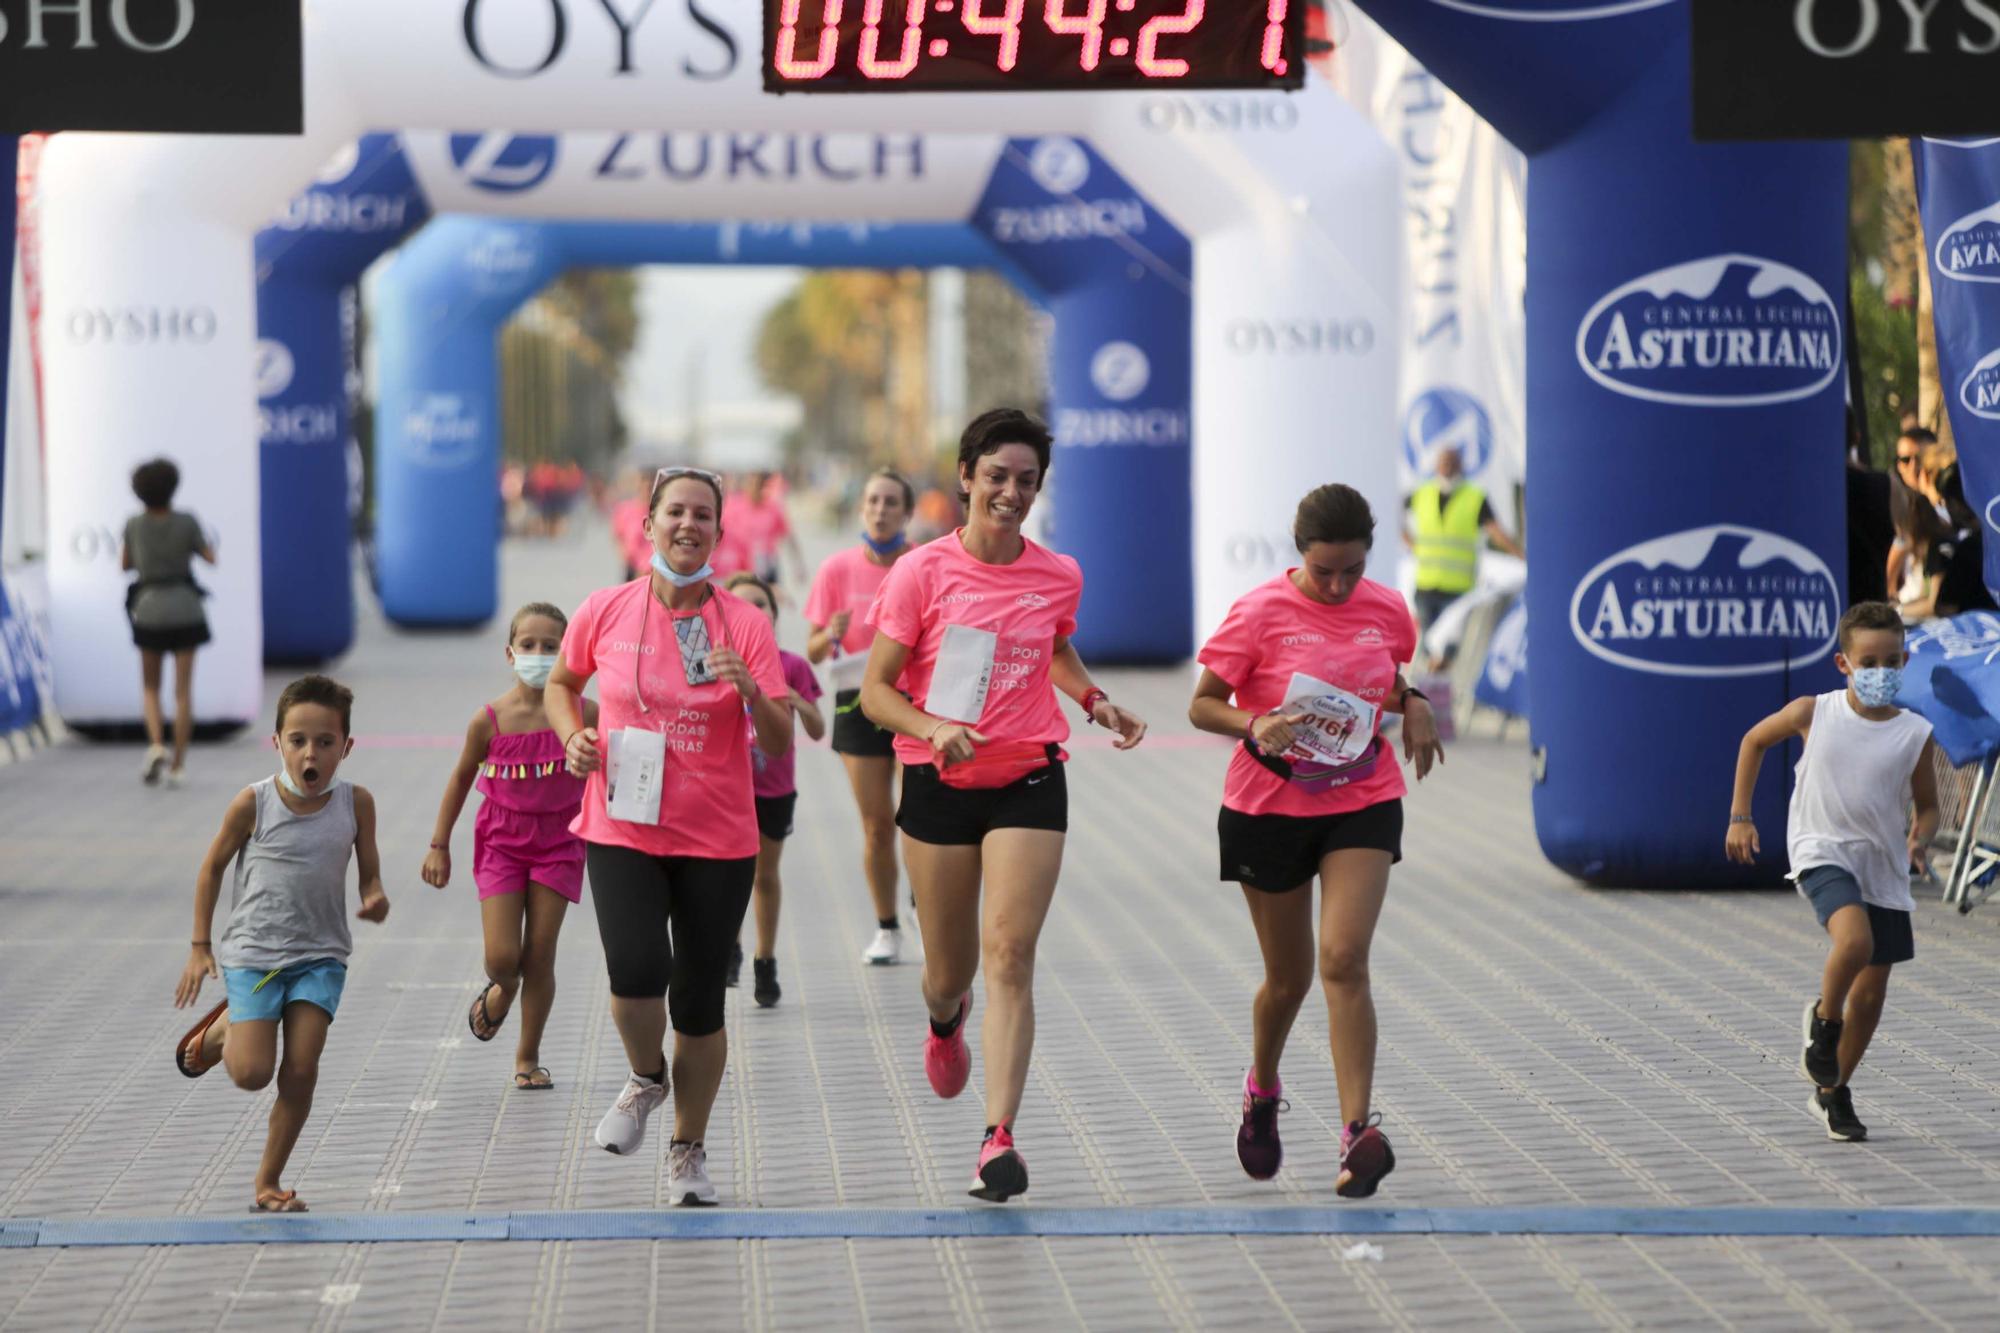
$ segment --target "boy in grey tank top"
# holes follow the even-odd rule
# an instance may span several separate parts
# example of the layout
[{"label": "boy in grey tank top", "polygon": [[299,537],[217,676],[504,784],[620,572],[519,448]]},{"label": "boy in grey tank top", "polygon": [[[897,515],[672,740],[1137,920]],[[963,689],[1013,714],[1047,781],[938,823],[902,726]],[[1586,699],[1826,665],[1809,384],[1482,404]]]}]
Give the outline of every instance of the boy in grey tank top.
[{"label": "boy in grey tank top", "polygon": [[1730,859],[1749,865],[1761,847],[1749,812],[1763,753],[1795,736],[1805,741],[1788,816],[1788,854],[1795,880],[1831,939],[1820,991],[1803,1009],[1801,1071],[1815,1086],[1808,1106],[1834,1140],[1860,1141],[1868,1134],[1854,1111],[1848,1082],[1866,1051],[1882,1012],[1891,968],[1914,957],[1910,872],[1922,867],[1939,819],[1930,723],[1895,704],[1906,659],[1903,623],[1896,607],[1881,602],[1856,604],[1838,622],[1836,664],[1848,681],[1845,689],[1795,700],[1752,728],[1740,746],[1726,847]]},{"label": "boy in grey tank top", "polygon": [[[283,764],[278,774],[246,788],[233,799],[198,876],[190,956],[176,990],[176,1007],[194,1005],[204,979],[220,975],[228,995],[182,1037],[175,1050],[176,1067],[191,1079],[222,1063],[237,1086],[256,1092],[276,1080],[278,1090],[254,1187],[253,1211],[305,1212],[306,1204],[280,1183],[284,1168],[310,1111],[320,1056],[342,992],[351,940],[344,901],[349,856],[358,863],[361,919],[380,923],[390,909],[380,878],[373,799],[365,789],[335,779],[336,768],[351,750],[351,691],[325,676],[310,675],[288,684],[278,700],[276,737]],[[211,927],[225,870],[234,861],[231,905],[219,943],[211,947]]]}]

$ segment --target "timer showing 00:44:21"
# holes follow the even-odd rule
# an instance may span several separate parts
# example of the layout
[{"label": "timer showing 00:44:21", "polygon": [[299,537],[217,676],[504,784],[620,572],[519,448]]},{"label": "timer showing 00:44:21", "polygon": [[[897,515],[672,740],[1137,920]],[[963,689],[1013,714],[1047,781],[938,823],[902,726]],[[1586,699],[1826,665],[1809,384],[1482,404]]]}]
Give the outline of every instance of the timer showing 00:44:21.
[{"label": "timer showing 00:44:21", "polygon": [[1302,85],[1303,0],[1067,0],[765,0],[764,85],[772,92],[999,91],[1134,90],[1168,85],[1179,88],[1296,89]]}]

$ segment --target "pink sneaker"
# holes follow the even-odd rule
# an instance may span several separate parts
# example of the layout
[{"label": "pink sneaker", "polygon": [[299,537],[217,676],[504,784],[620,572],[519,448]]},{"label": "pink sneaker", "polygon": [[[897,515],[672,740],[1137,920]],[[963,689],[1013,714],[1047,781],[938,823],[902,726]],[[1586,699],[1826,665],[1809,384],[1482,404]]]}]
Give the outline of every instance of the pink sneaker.
[{"label": "pink sneaker", "polygon": [[1378,1127],[1382,1117],[1376,1112],[1363,1121],[1344,1126],[1341,1135],[1340,1170],[1336,1184],[1336,1192],[1340,1197],[1363,1198],[1372,1196],[1381,1182],[1395,1168],[1395,1156],[1387,1138]]},{"label": "pink sneaker", "polygon": [[1288,1107],[1282,1098],[1282,1084],[1267,1095],[1253,1090],[1250,1074],[1245,1073],[1242,1118],[1236,1141],[1239,1162],[1247,1175],[1256,1180],[1269,1180],[1277,1174],[1282,1162],[1282,1148],[1277,1121],[1278,1113]]},{"label": "pink sneaker", "polygon": [[992,1202],[1004,1202],[1028,1189],[1028,1174],[1025,1162],[1015,1146],[1010,1125],[1000,1125],[989,1132],[982,1145],[974,1178],[969,1193],[973,1197]]},{"label": "pink sneaker", "polygon": [[971,998],[968,991],[962,998],[957,1017],[950,1037],[939,1037],[933,1029],[927,1029],[924,1045],[924,1069],[935,1093],[941,1098],[950,1099],[960,1094],[968,1082],[970,1066],[969,1052],[964,1035],[964,1027],[970,1010]]}]

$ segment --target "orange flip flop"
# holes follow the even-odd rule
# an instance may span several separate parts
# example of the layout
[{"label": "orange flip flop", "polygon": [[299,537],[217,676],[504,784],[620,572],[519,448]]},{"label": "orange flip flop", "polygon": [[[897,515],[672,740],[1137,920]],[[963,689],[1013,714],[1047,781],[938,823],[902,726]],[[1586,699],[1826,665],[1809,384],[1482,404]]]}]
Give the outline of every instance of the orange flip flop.
[{"label": "orange flip flop", "polygon": [[226,1012],[228,1004],[226,999],[219,1003],[195,1024],[181,1039],[175,1050],[176,1068],[187,1078],[198,1078],[220,1063],[220,1056],[211,1061],[204,1061],[202,1055],[206,1033],[216,1020]]},{"label": "orange flip flop", "polygon": [[258,1213],[303,1213],[309,1211],[303,1201],[298,1200],[296,1191],[265,1191],[257,1195],[255,1203],[251,1207],[250,1211]]}]

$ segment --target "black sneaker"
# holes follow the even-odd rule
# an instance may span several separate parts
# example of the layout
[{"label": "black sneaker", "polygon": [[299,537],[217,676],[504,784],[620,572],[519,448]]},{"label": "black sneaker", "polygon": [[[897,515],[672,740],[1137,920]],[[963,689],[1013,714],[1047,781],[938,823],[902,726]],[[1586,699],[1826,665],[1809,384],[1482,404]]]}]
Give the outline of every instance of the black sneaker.
[{"label": "black sneaker", "polygon": [[1858,1119],[1854,1111],[1850,1089],[1845,1084],[1827,1091],[1815,1090],[1808,1107],[1825,1125],[1829,1139],[1837,1141],[1861,1141],[1867,1138],[1867,1129]]},{"label": "black sneaker", "polygon": [[1803,1047],[1800,1064],[1802,1074],[1818,1088],[1834,1087],[1839,1081],[1839,1066],[1838,1051],[1843,1025],[1839,1020],[1830,1021],[1819,1017],[1817,997],[1805,1007],[1802,1022]]},{"label": "black sneaker", "polygon": [[1282,1162],[1282,1148],[1277,1121],[1278,1114],[1285,1107],[1279,1095],[1259,1096],[1251,1092],[1246,1074],[1241,1124],[1235,1141],[1239,1162],[1246,1174],[1257,1180],[1269,1180],[1277,1174]]},{"label": "black sneaker", "polygon": [[753,960],[754,981],[753,998],[759,1007],[768,1008],[777,1005],[782,993],[777,977],[777,966],[775,958],[757,958]]},{"label": "black sneaker", "polygon": [[740,942],[733,945],[732,954],[726,972],[726,987],[733,988],[739,986],[741,968],[744,956]]}]

